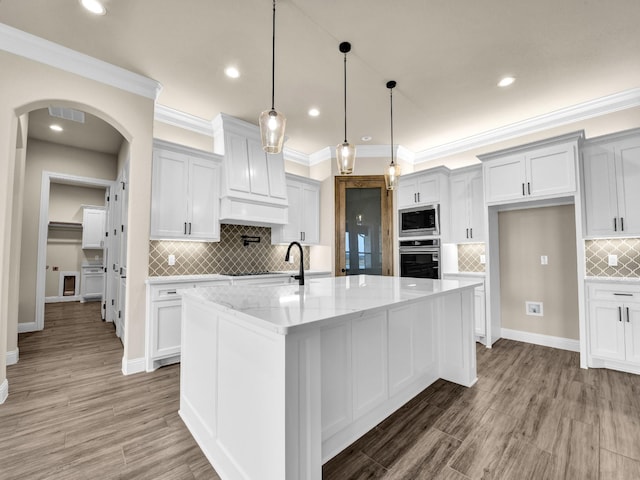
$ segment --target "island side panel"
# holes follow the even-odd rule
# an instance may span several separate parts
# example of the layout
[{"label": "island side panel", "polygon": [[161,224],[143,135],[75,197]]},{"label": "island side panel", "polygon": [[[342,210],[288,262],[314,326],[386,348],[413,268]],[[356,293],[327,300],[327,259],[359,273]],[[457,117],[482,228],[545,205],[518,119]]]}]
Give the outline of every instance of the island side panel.
[{"label": "island side panel", "polygon": [[439,361],[439,376],[444,379],[468,387],[472,386],[477,380],[476,357],[474,329],[474,294],[473,289],[464,289],[439,298],[439,336],[440,340]]},{"label": "island side panel", "polygon": [[285,340],[283,336],[251,325],[225,310],[186,295],[183,300],[181,383],[180,415],[201,448],[214,467],[225,480],[246,479],[282,480],[286,478],[285,407]]}]

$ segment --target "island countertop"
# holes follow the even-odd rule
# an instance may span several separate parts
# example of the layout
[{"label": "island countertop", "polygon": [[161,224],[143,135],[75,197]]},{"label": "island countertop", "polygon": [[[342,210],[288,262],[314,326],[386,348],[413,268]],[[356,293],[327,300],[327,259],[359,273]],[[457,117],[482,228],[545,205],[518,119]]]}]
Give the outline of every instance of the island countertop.
[{"label": "island countertop", "polygon": [[250,287],[238,285],[230,285],[203,287],[181,291],[182,295],[212,303],[230,313],[276,333],[287,334],[291,329],[326,319],[332,319],[391,306],[395,304],[408,303],[466,288],[475,288],[481,282],[457,280],[439,280],[368,275],[309,279],[304,286],[293,285],[254,285]]}]

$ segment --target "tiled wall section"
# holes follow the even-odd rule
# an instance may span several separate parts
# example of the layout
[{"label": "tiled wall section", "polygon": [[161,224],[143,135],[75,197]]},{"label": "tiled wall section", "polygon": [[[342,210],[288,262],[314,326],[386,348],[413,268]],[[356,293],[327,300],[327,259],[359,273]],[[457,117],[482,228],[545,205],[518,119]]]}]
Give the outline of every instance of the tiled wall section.
[{"label": "tiled wall section", "polygon": [[[611,239],[585,240],[586,276],[617,277],[631,278],[640,277],[640,238],[630,238],[626,239]],[[617,254],[618,266],[612,267],[608,265],[608,255]]]},{"label": "tiled wall section", "polygon": [[485,272],[485,264],[480,263],[480,256],[485,254],[485,243],[478,243],[476,244],[458,244],[458,268],[459,272]]},{"label": "tiled wall section", "polygon": [[[183,241],[150,241],[149,276],[195,275],[210,274],[224,274],[246,272],[294,270],[298,269],[298,249],[294,246],[296,264],[284,263],[287,245],[271,245],[271,229],[267,227],[253,227],[222,224],[221,229],[221,241],[216,243],[193,242]],[[242,235],[256,236],[260,237],[260,243],[252,243],[247,246],[243,245]],[[303,247],[305,269],[309,269],[309,247]],[[176,261],[174,266],[169,266],[167,260],[169,254],[175,255]]]}]

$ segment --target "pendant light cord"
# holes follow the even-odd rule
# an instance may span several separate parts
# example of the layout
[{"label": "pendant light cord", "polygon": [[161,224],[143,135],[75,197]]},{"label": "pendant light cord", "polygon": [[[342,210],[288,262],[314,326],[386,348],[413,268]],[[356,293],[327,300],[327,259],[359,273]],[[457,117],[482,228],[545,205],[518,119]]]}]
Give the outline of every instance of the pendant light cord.
[{"label": "pendant light cord", "polygon": [[394,165],[394,151],[393,144],[394,146],[393,135],[393,88],[390,88],[390,113],[391,135],[391,165]]},{"label": "pendant light cord", "polygon": [[344,56],[344,116],[345,124],[344,129],[345,135],[344,144],[348,143],[347,140],[347,74],[346,70],[347,58],[347,54],[345,51]]},{"label": "pendant light cord", "polygon": [[276,6],[276,0],[273,0],[273,7],[272,30],[272,107],[271,111],[275,110],[275,28]]}]

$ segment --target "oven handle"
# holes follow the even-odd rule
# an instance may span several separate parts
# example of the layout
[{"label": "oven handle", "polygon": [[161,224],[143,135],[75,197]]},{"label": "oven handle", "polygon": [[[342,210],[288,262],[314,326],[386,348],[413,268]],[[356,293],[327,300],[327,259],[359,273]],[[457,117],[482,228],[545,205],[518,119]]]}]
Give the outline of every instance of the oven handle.
[{"label": "oven handle", "polygon": [[435,254],[433,255],[439,256],[440,251],[438,250],[440,249],[428,249],[417,247],[404,247],[399,249],[400,254],[418,253]]}]

